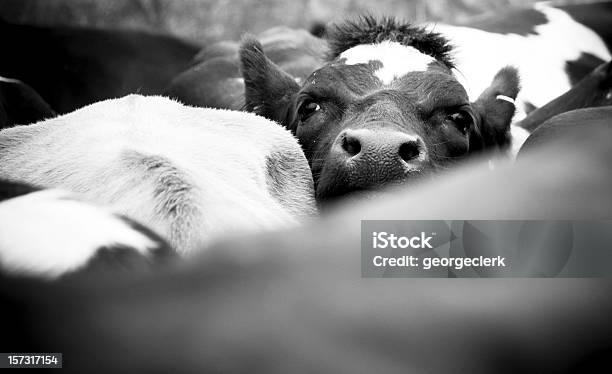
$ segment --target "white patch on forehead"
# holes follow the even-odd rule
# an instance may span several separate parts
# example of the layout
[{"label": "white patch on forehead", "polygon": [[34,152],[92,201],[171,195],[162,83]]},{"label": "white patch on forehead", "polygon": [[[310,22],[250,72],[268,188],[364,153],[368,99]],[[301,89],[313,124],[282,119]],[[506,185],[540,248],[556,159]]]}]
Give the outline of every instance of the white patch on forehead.
[{"label": "white patch on forehead", "polygon": [[366,64],[371,61],[380,61],[382,65],[379,69],[375,71],[375,75],[385,84],[389,84],[395,79],[413,71],[426,71],[430,63],[435,62],[434,58],[421,52],[414,47],[401,45],[400,43],[389,41],[384,41],[378,44],[364,44],[353,47],[343,52],[339,57],[346,59],[344,63],[347,65]]}]

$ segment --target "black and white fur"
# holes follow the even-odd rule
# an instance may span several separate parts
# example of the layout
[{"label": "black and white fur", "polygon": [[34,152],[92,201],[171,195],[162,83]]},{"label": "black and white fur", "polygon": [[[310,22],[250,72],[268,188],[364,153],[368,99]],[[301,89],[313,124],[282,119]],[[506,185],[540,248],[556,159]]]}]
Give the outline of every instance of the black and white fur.
[{"label": "black and white fur", "polygon": [[5,181],[0,181],[0,273],[36,277],[50,280],[97,268],[104,271],[130,268],[144,264],[148,266],[174,257],[175,253],[163,239],[145,227],[123,216],[113,213],[107,209],[85,202],[76,195],[67,191],[55,189],[39,189],[30,185]]}]

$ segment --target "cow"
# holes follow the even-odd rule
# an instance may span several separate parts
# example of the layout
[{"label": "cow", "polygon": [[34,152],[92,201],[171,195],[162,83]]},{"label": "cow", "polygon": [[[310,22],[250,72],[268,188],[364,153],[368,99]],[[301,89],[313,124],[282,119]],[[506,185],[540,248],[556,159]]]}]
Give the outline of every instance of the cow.
[{"label": "cow", "polygon": [[352,192],[376,188],[382,185],[406,182],[457,163],[467,156],[487,149],[504,148],[511,142],[510,125],[515,109],[514,100],[520,90],[517,71],[511,67],[501,68],[490,84],[475,101],[471,102],[465,89],[453,73],[452,47],[440,34],[390,18],[364,17],[338,24],[328,30],[329,61],[300,84],[266,57],[262,45],[253,38],[246,38],[241,46],[240,55],[245,85],[245,109],[281,123],[293,132],[299,140],[312,169],[318,202],[327,202]]},{"label": "cow", "polygon": [[0,131],[0,178],[48,188],[59,188],[82,194],[87,201],[105,206],[150,228],[169,241],[172,247],[181,254],[190,254],[204,243],[225,235],[294,225],[316,214],[311,174],[306,160],[295,138],[285,129],[263,118],[248,113],[189,107],[161,96],[128,95],[122,98],[99,102],[65,115],[26,126],[18,126]]},{"label": "cow", "polygon": [[172,37],[142,31],[124,30],[109,30],[62,26],[42,26],[20,25],[0,21],[0,42],[3,56],[0,60],[0,75],[25,81],[42,96],[56,112],[63,114],[104,99],[120,97],[132,93],[137,93],[149,95],[161,94],[172,78],[188,67],[191,60],[198,51],[200,46]]},{"label": "cow", "polygon": [[96,270],[129,270],[147,268],[164,263],[175,257],[175,253],[161,237],[142,225],[130,219],[84,201],[75,194],[67,191],[38,188],[25,184],[0,180],[0,272],[49,280],[82,274],[89,274]]},{"label": "cow", "polygon": [[121,275],[108,280],[93,276],[75,281],[66,279],[51,283],[4,275],[0,280],[0,317],[6,322],[0,342],[3,352],[63,352],[65,372],[107,373],[112,372],[234,373],[339,372],[362,373],[575,373],[596,372],[607,364],[612,347],[610,280],[600,279],[403,279],[360,279],[360,229],[362,219],[565,219],[610,220],[612,212],[612,154],[612,130],[609,126],[588,127],[577,136],[557,140],[519,157],[515,165],[508,162],[490,172],[485,160],[473,160],[454,171],[417,186],[403,187],[379,201],[350,206],[305,227],[241,238],[229,238],[212,246],[191,261],[175,264],[156,273]]},{"label": "cow", "polygon": [[55,116],[55,112],[43,98],[34,90],[29,86],[21,81],[0,76],[0,129],[10,127],[19,124],[27,124],[35,122]]},{"label": "cow", "polygon": [[458,76],[464,84],[471,98],[475,98],[489,83],[490,79],[502,66],[511,65],[517,67],[522,80],[522,88],[517,99],[517,111],[515,121],[523,119],[531,110],[541,107],[566,91],[599,65],[611,59],[612,35],[609,25],[612,14],[612,2],[599,2],[571,5],[555,5],[548,2],[541,2],[529,8],[510,9],[498,13],[494,16],[474,20],[462,26],[431,24],[429,28],[446,36],[455,47],[455,57]]},{"label": "cow", "polygon": [[612,105],[612,63],[608,62],[601,65],[573,86],[570,90],[543,106],[533,111],[525,118],[516,124],[516,126],[524,129],[530,133],[537,129],[542,123],[558,114],[582,108],[605,106]]},{"label": "cow", "polygon": [[[239,43],[228,41],[222,41],[206,47],[197,54],[192,61],[192,66],[174,78],[166,89],[164,94],[189,105],[226,109],[241,110],[244,106],[244,84],[239,67],[239,59],[238,55]],[[282,27],[275,27],[257,35],[258,40],[262,43],[269,58],[297,80],[303,80],[313,71],[323,64],[327,48],[323,39],[314,36],[305,30]]]}]

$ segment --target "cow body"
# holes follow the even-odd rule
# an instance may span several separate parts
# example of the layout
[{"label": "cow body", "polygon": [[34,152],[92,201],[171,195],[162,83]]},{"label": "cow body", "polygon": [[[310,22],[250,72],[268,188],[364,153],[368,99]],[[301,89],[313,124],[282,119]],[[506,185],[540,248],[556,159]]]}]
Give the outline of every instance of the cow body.
[{"label": "cow body", "polygon": [[435,24],[428,27],[446,36],[455,47],[455,58],[458,75],[473,100],[489,85],[491,79],[500,68],[509,65],[515,66],[518,70],[522,83],[521,91],[517,99],[517,114],[514,121],[522,119],[531,110],[542,106],[565,92],[600,64],[612,58],[609,48],[612,38],[608,25],[612,16],[612,3],[600,3],[569,6],[553,6],[546,3],[538,3],[531,9],[510,10],[501,14],[472,22],[464,26],[456,26]]},{"label": "cow body", "polygon": [[0,129],[13,126],[19,124],[28,124],[52,117],[56,114],[54,111],[37,92],[29,86],[18,80],[0,77]]},{"label": "cow body", "polygon": [[0,75],[16,78],[32,86],[58,113],[66,113],[101,100],[123,96],[130,93],[151,94],[160,94],[173,77],[185,69],[198,50],[197,46],[175,38],[138,31],[92,29],[75,27],[43,27],[0,22],[0,43],[2,47],[3,57],[0,61]]},{"label": "cow body", "polygon": [[[239,43],[235,42],[225,41],[208,46],[199,52],[193,59],[193,65],[175,78],[166,89],[165,94],[186,104],[195,106],[241,110],[244,106],[244,83],[239,68],[240,64],[238,55]],[[293,29],[285,27],[276,27],[257,35],[269,58],[276,64],[288,72],[298,80],[303,80],[313,71],[322,65],[327,50],[325,42],[304,30]]]},{"label": "cow body", "polygon": [[224,234],[290,225],[314,213],[312,198],[312,181],[307,163],[296,141],[286,130],[264,119],[245,113],[186,107],[166,98],[132,95],[123,98],[97,103],[69,114],[28,126],[19,126],[0,132],[0,178],[25,182],[45,187],[58,187],[83,194],[87,200],[108,206],[112,209],[150,227],[167,239],[180,253],[187,253],[208,240]]},{"label": "cow body", "polygon": [[533,111],[525,118],[515,125],[524,129],[529,132],[536,130],[542,123],[556,115],[576,109],[612,105],[612,63],[608,62],[601,65],[595,69],[580,81],[574,85],[571,89],[545,105]]}]

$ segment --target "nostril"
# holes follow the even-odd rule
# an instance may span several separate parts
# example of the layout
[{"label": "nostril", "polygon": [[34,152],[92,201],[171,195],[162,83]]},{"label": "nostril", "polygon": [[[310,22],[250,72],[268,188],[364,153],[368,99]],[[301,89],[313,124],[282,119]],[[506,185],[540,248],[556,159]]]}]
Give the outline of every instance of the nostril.
[{"label": "nostril", "polygon": [[400,157],[405,161],[409,161],[413,160],[419,156],[421,152],[421,147],[419,141],[412,141],[401,144],[398,152]]},{"label": "nostril", "polygon": [[352,157],[358,154],[361,150],[361,145],[359,141],[356,137],[349,136],[345,136],[342,140],[341,145],[344,150]]}]

